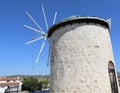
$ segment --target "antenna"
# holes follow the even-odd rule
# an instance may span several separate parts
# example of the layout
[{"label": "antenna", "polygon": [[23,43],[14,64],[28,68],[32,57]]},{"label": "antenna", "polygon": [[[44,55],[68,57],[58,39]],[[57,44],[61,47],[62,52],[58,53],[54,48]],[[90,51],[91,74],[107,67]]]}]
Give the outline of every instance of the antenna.
[{"label": "antenna", "polygon": [[[29,44],[34,42],[40,40],[44,39],[43,43],[41,45],[39,52],[37,56],[36,63],[38,63],[39,59],[45,45],[46,41],[47,39],[48,41],[47,33],[45,33],[45,32],[40,26],[33,18],[26,10],[26,13],[27,15],[38,28],[39,29],[36,29],[30,26],[26,25],[23,26],[38,33],[40,33],[40,36],[38,37],[33,38],[32,40],[24,44]],[[41,5],[43,15],[46,27],[47,31],[48,29],[48,25],[45,13],[43,5]],[[50,60],[51,54],[51,41],[49,41],[49,48],[48,61],[47,65],[48,65]],[[53,25],[54,24],[56,19],[57,13],[56,11],[55,13],[53,21]],[[50,38],[50,40],[51,40],[51,39]]]},{"label": "antenna", "polygon": [[33,67],[34,69],[33,64],[34,56],[32,52],[32,77],[33,75]]}]

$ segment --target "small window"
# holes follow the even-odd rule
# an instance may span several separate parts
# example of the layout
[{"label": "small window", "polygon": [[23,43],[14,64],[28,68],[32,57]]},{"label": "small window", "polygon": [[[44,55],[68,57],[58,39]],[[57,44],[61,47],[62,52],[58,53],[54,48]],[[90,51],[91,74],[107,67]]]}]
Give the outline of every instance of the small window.
[{"label": "small window", "polygon": [[8,82],[10,82],[10,80],[5,81]]},{"label": "small window", "polygon": [[108,65],[108,69],[110,80],[112,93],[118,93],[118,89],[116,77],[115,71],[114,64],[110,61]]}]

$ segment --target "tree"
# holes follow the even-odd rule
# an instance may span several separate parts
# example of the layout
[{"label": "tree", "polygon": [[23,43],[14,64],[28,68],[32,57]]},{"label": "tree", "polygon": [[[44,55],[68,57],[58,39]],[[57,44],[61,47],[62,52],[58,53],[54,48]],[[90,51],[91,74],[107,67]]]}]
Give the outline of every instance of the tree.
[{"label": "tree", "polygon": [[45,80],[47,79],[41,81],[42,87],[43,88],[45,89],[49,87],[49,80]]},{"label": "tree", "polygon": [[43,86],[42,87],[42,82],[39,82],[38,85],[38,90],[42,90]]},{"label": "tree", "polygon": [[27,77],[29,78],[25,78],[23,81],[23,87],[22,85],[23,89],[23,90],[34,91],[38,89],[40,87],[38,85],[39,83],[37,79],[32,77]]},{"label": "tree", "polygon": [[27,77],[29,78],[24,78],[22,88],[22,90],[32,91],[44,89],[49,88],[49,80],[45,79],[40,81],[39,83],[38,80],[38,79],[34,77]]}]

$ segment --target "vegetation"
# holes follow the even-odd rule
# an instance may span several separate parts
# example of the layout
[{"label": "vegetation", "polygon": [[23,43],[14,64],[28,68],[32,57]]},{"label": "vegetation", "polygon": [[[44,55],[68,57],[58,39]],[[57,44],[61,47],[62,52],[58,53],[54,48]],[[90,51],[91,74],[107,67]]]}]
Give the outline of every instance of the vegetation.
[{"label": "vegetation", "polygon": [[29,78],[24,78],[23,80],[23,84],[22,88],[23,90],[32,91],[38,90],[45,89],[49,87],[49,80],[45,79],[40,81],[38,81],[38,79],[34,77],[27,77]]},{"label": "vegetation", "polygon": [[47,80],[42,80],[41,83],[43,89],[45,89],[49,87],[49,81]]}]

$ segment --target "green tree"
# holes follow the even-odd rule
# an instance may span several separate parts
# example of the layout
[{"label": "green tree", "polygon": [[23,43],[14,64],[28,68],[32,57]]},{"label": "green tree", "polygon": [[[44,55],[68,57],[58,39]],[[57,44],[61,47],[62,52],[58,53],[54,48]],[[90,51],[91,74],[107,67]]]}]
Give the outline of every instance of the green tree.
[{"label": "green tree", "polygon": [[49,87],[49,80],[46,79],[41,81],[42,87],[43,88],[45,89]]},{"label": "green tree", "polygon": [[38,90],[42,90],[43,86],[42,87],[42,82],[39,82],[38,85]]},{"label": "green tree", "polygon": [[32,77],[27,77],[29,78],[25,78],[23,81],[23,87],[22,85],[23,89],[23,90],[34,91],[38,89],[39,89],[39,85],[38,87],[39,83],[37,79]]}]

